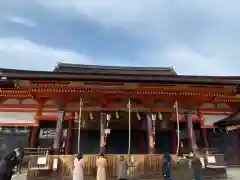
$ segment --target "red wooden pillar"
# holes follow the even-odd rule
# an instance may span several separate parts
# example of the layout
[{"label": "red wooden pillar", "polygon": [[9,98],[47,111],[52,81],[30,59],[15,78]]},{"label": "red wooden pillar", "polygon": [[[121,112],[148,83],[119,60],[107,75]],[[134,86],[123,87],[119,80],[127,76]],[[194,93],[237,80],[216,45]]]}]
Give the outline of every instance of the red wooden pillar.
[{"label": "red wooden pillar", "polygon": [[32,131],[31,132],[30,147],[31,148],[36,148],[36,143],[37,135],[39,127],[33,127]]},{"label": "red wooden pillar", "polygon": [[59,109],[58,112],[57,124],[56,129],[56,134],[54,140],[53,149],[54,147],[54,154],[58,155],[60,152],[60,146],[62,135],[63,124],[65,115],[65,111],[63,109]]},{"label": "red wooden pillar", "polygon": [[100,153],[104,154],[106,151],[106,146],[105,148],[106,144],[106,139],[105,130],[106,118],[107,114],[102,112],[101,114],[100,121]]},{"label": "red wooden pillar", "polygon": [[154,154],[155,152],[155,136],[153,126],[152,118],[151,114],[147,114],[147,122],[148,136],[149,140],[148,138],[148,148],[149,154]]},{"label": "red wooden pillar", "polygon": [[73,126],[74,114],[73,112],[72,119],[69,119],[68,122],[68,127],[67,136],[67,140],[65,150],[65,154],[70,154],[71,150],[71,142],[72,136]]},{"label": "red wooden pillar", "polygon": [[196,142],[194,129],[193,127],[192,116],[191,112],[186,112],[185,115],[185,117],[187,124],[189,138],[189,142],[191,150],[196,150],[197,148]]},{"label": "red wooden pillar", "polygon": [[[208,149],[209,147],[208,139],[207,135],[207,131],[206,128],[202,127],[201,128],[202,134],[204,141],[204,147]],[[201,124],[202,124],[202,123],[201,122]]]},{"label": "red wooden pillar", "polygon": [[41,117],[43,106],[44,101],[43,103],[43,101],[39,101],[38,103],[38,107],[36,112],[36,116],[35,123],[37,126],[33,127],[31,134],[30,143],[30,148],[36,148],[36,143],[37,137],[39,126],[39,121],[38,119],[40,115]]},{"label": "red wooden pillar", "polygon": [[209,144],[208,141],[206,128],[204,128],[204,119],[202,114],[199,108],[197,108],[197,114],[200,119],[201,126],[201,130],[204,141],[204,146],[205,148],[209,148]]},{"label": "red wooden pillar", "polygon": [[176,149],[177,143],[177,139],[175,130],[174,127],[171,131],[171,137],[172,149],[172,153],[176,153],[176,151],[177,147]]}]

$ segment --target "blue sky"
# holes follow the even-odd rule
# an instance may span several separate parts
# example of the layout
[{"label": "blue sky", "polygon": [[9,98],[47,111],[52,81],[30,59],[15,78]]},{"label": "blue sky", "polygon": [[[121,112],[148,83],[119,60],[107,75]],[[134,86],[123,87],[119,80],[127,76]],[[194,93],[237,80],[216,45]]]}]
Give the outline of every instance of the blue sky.
[{"label": "blue sky", "polygon": [[100,0],[17,0],[0,0],[0,67],[5,68],[12,68],[36,70],[52,70],[57,62],[108,65],[131,66],[173,67],[179,74],[214,75],[240,75],[240,34],[240,13],[239,9],[240,5],[240,1],[234,0],[230,1],[222,0],[197,0],[193,1],[187,0],[176,1],[166,0]]}]

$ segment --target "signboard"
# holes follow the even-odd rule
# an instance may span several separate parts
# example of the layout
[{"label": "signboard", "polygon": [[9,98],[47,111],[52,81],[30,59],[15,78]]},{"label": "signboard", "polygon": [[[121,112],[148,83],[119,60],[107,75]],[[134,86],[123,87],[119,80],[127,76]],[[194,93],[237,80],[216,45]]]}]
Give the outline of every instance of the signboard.
[{"label": "signboard", "polygon": [[38,157],[37,162],[38,165],[46,165],[47,162],[47,158],[45,157]]},{"label": "signboard", "polygon": [[[42,128],[40,129],[39,138],[42,139],[53,139],[55,137],[56,133],[56,128]],[[63,129],[62,132],[62,136],[65,137],[67,136],[67,129]]]},{"label": "signboard", "polygon": [[15,124],[22,123],[35,123],[35,114],[37,113],[33,112],[0,112],[0,122],[1,124],[8,123],[17,123]]},{"label": "signboard", "polygon": [[216,160],[214,156],[207,156],[207,159],[208,163],[213,164],[217,163],[216,162]]}]

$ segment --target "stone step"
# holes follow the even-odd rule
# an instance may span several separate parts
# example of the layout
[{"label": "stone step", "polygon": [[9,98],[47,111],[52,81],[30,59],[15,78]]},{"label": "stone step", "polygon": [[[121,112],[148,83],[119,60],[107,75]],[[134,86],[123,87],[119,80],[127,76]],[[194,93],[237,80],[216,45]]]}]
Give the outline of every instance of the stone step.
[{"label": "stone step", "polygon": [[27,180],[27,173],[24,173],[20,174],[15,174],[12,176],[12,180]]}]

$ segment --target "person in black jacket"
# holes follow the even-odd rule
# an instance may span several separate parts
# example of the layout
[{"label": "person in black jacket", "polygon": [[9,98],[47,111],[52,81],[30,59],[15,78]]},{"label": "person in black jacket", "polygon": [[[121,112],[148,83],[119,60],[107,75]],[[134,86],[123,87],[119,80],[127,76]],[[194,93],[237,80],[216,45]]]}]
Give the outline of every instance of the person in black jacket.
[{"label": "person in black jacket", "polygon": [[15,151],[12,151],[8,153],[4,156],[3,160],[0,163],[0,180],[11,180],[13,174],[13,170],[14,168],[17,164],[17,155]]},{"label": "person in black jacket", "polygon": [[163,176],[164,180],[171,180],[173,179],[172,170],[172,159],[169,153],[165,152],[167,153],[164,153],[162,160],[162,168]]}]

